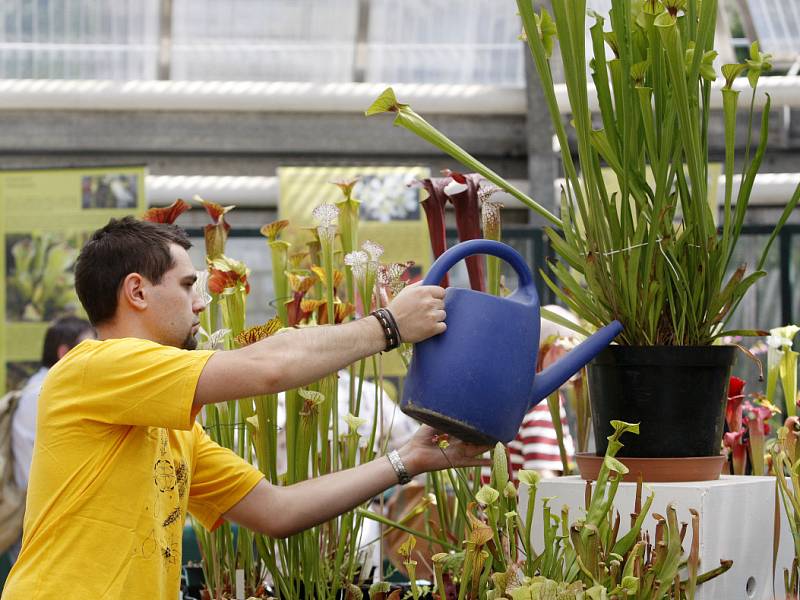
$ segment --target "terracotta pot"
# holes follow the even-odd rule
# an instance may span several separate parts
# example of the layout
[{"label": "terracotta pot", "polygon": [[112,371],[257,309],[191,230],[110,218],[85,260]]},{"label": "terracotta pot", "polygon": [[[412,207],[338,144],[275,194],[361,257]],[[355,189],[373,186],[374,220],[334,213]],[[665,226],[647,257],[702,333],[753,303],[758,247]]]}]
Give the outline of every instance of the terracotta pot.
[{"label": "terracotta pot", "polygon": [[[653,458],[617,457],[630,471],[622,479],[626,482],[636,482],[640,474],[644,482],[677,482],[710,481],[719,479],[722,467],[725,463],[726,457],[721,454],[716,456],[706,457],[671,458]],[[576,460],[583,480],[596,481],[604,458],[591,453],[577,453]]]}]

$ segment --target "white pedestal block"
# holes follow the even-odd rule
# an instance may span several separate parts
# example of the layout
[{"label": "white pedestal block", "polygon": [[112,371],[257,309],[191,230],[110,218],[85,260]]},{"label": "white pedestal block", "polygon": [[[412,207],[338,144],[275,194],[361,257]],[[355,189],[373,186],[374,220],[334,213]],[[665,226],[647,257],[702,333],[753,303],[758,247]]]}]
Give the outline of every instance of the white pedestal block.
[{"label": "white pedestal block", "polygon": [[[683,483],[646,483],[643,492],[643,502],[648,494],[648,486],[656,493],[650,512],[666,515],[667,504],[674,503],[680,522],[691,523],[690,507],[700,514],[700,573],[719,566],[719,559],[734,560],[730,571],[698,587],[697,600],[769,600],[773,599],[772,584],[773,530],[776,485],[772,477],[724,476],[718,481]],[[541,497],[556,497],[550,503],[552,512],[558,515],[565,504],[569,506],[570,523],[584,516],[584,498],[585,482],[576,476],[541,481],[538,487],[533,526],[533,544],[538,553],[543,546]],[[793,545],[788,523],[781,507],[781,535],[775,579],[775,598],[783,598],[783,569],[791,567],[793,556]],[[620,483],[614,503],[621,516],[620,536],[630,529],[630,515],[634,506],[636,483]],[[520,486],[520,514],[525,515],[527,502],[526,486]],[[656,521],[648,516],[642,526],[654,537]],[[684,541],[684,550],[688,555],[691,532],[690,526]]]}]

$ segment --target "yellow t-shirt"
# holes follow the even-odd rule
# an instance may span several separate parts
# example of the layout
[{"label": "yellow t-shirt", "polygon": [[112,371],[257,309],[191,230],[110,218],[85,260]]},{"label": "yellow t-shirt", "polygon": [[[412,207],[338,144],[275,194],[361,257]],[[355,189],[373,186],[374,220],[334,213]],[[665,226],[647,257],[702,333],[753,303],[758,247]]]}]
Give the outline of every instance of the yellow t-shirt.
[{"label": "yellow t-shirt", "polygon": [[213,443],[193,417],[192,404],[199,375],[212,352],[182,350],[139,339],[128,338],[102,341],[88,340],[78,345],[52,368],[42,388],[24,526],[22,550],[3,591],[3,600],[132,598],[152,600],[177,598],[179,591],[182,531],[187,510],[210,530],[219,523],[220,516],[244,497],[264,476],[232,452]]}]

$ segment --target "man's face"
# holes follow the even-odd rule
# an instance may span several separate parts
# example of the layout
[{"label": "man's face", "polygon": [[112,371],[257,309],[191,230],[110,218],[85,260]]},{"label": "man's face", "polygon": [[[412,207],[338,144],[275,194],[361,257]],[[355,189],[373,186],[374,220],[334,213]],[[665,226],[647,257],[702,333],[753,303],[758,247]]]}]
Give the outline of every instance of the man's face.
[{"label": "man's face", "polygon": [[187,252],[180,245],[172,244],[170,248],[173,259],[173,267],[164,274],[159,284],[151,286],[152,321],[157,332],[157,341],[163,344],[191,350],[197,347],[195,336],[199,328],[199,314],[205,307],[204,301],[195,290],[196,272]]}]

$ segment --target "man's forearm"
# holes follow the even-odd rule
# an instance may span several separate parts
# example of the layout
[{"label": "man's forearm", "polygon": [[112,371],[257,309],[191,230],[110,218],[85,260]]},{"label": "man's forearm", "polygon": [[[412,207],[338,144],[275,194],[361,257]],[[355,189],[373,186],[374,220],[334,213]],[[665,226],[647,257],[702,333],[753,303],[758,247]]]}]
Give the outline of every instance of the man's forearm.
[{"label": "man's forearm", "polygon": [[[336,517],[353,509],[398,482],[398,475],[388,458],[380,457],[370,462],[345,471],[336,472],[285,487],[272,485],[263,480],[223,516],[227,519],[270,536],[285,537]],[[478,457],[489,448],[464,443],[454,438],[445,447],[439,446],[435,430],[423,425],[398,452],[408,475],[412,476],[429,471],[470,466],[488,466],[491,460]]]},{"label": "man's forearm", "polygon": [[292,330],[266,339],[243,350],[274,371],[274,388],[269,392],[275,392],[300,386],[313,382],[354,362],[383,350],[386,346],[386,340],[381,326],[375,317],[369,316],[353,322],[335,326],[321,326]]},{"label": "man's forearm", "polygon": [[[203,369],[195,392],[194,403],[195,409],[206,404],[282,391],[311,383],[352,363],[383,350],[387,345],[387,336],[377,318],[370,316],[345,324],[297,329],[276,335],[238,350],[217,353],[209,358]],[[389,305],[397,331],[390,337],[414,344],[445,331],[444,290],[437,286],[412,285],[404,289]]]},{"label": "man's forearm", "polygon": [[281,507],[280,516],[270,528],[274,535],[282,537],[293,534],[329,520],[349,511],[381,493],[398,482],[396,474],[387,457],[381,457],[370,462],[348,470],[331,473],[324,476],[308,480],[286,487],[273,487],[275,505]]}]

